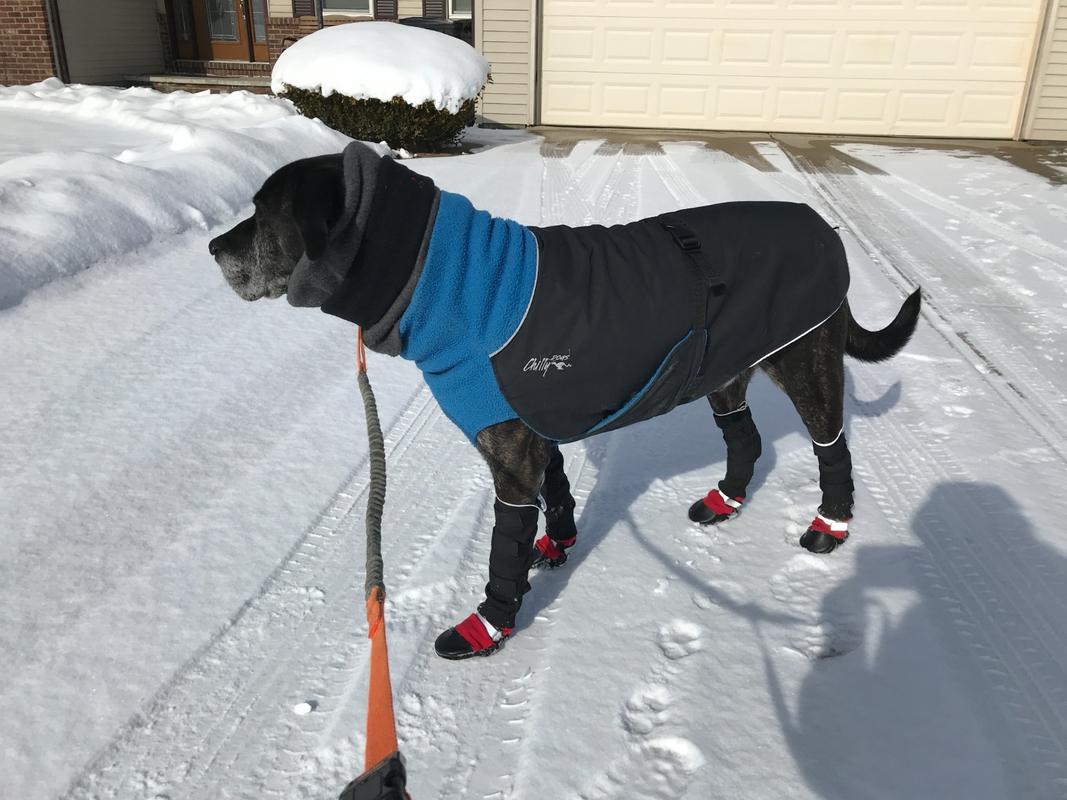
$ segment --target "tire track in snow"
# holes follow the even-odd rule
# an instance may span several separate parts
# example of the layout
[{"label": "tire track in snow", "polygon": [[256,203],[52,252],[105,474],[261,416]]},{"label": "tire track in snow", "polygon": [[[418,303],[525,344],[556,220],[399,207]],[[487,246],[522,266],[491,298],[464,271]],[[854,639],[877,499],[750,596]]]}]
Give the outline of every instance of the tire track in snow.
[{"label": "tire track in snow", "polygon": [[[957,648],[970,654],[974,666],[986,677],[999,716],[1013,729],[1022,745],[1014,756],[1028,764],[1040,798],[1067,798],[1067,674],[1063,665],[1067,636],[1061,626],[1067,607],[1052,616],[1033,599],[1044,589],[1043,599],[1055,599],[1062,588],[1038,567],[1019,563],[1015,554],[1004,551],[1000,538],[967,533],[997,530],[1006,513],[983,494],[974,479],[928,427],[921,412],[904,397],[893,413],[879,417],[876,423],[860,415],[851,416],[850,426],[864,433],[853,437],[857,451],[869,454],[855,460],[855,473],[868,486],[886,518],[902,533],[911,523],[901,512],[899,497],[923,498],[932,487],[949,482],[966,498],[946,509],[928,509],[920,523],[928,532],[917,566],[932,596],[941,599],[940,617],[958,633]],[[922,260],[908,250],[908,232],[897,216],[907,210],[887,204],[877,193],[856,197],[850,176],[844,177],[818,170],[789,148],[783,148],[825,206],[823,212],[843,223],[890,280],[905,293],[940,260],[969,263],[966,256],[936,237],[946,251]],[[980,349],[971,338],[960,334],[953,313],[928,292],[924,295],[925,316],[942,336],[1031,427],[1060,459],[1064,459],[1062,417],[1042,400],[1042,390],[1059,394],[1054,388],[1032,388],[1047,383],[1031,362],[1024,378],[1004,364],[1016,363],[998,348]],[[870,366],[852,363],[849,372],[869,397],[878,394]],[[907,213],[908,222],[929,230],[928,226]],[[1002,528],[1010,531],[1010,519]]]},{"label": "tire track in snow", "polygon": [[[922,526],[926,533],[920,537],[925,547],[915,557],[920,580],[926,583],[926,595],[940,603],[937,614],[957,635],[957,650],[970,654],[970,664],[983,674],[990,690],[981,699],[994,699],[997,716],[1008,724],[1020,745],[1013,757],[1027,764],[1034,797],[1067,799],[1067,668],[1064,663],[1067,637],[1062,621],[1067,615],[1067,606],[1059,597],[1063,587],[1037,566],[1023,561],[1026,555],[1005,551],[1002,539],[985,532],[1010,531],[1019,523],[983,493],[982,488],[925,424],[922,413],[903,397],[898,408],[874,421],[858,415],[851,416],[850,426],[862,433],[853,436],[854,448],[865,456],[856,459],[855,473],[868,487],[886,518],[894,525],[899,541],[907,541],[909,527]],[[949,507],[925,508],[922,518],[910,521],[902,512],[899,498],[921,498],[939,484],[951,484],[961,497]],[[851,371],[858,387],[871,397],[879,391],[870,367],[856,364]],[[1054,604],[1055,608],[1040,605],[1035,598]]]},{"label": "tire track in snow", "polygon": [[[1067,652],[1067,634],[1061,626],[1067,610],[1062,602],[1052,611],[1033,602],[1035,596],[1056,599],[1063,588],[1056,576],[1043,571],[1040,564],[1026,565],[1004,551],[998,538],[966,535],[968,531],[996,530],[1005,512],[984,495],[970,475],[921,420],[924,416],[904,398],[899,409],[874,421],[860,415],[851,415],[850,426],[863,433],[852,436],[854,450],[869,455],[856,459],[855,473],[869,488],[884,515],[900,531],[908,531],[910,521],[901,512],[899,497],[919,498],[939,483],[949,482],[962,487],[967,499],[951,508],[952,520],[932,512],[922,518],[931,531],[924,539],[930,549],[919,558],[919,568],[933,595],[944,603],[939,615],[958,632],[960,649],[970,652],[975,666],[985,675],[1000,713],[1024,743],[1018,756],[1030,764],[1030,775],[1040,776],[1042,798],[1067,798],[1067,676],[1062,655]],[[682,205],[703,202],[693,184],[670,164],[653,161],[661,180]],[[845,218],[833,194],[822,189],[819,182],[832,179],[835,190],[842,191],[845,181],[835,176],[813,175],[800,168],[836,218]],[[849,370],[868,397],[879,394],[869,366],[854,363]],[[970,363],[976,362],[968,342],[961,346],[950,338],[948,343]],[[879,253],[855,225],[846,219],[850,229],[867,249]],[[881,256],[882,269],[897,269],[896,262]],[[1045,424],[1042,439],[1054,435]],[[900,284],[902,274],[889,276]],[[988,380],[990,373],[978,370]]]},{"label": "tire track in snow", "polygon": [[[984,377],[988,385],[1021,417],[1026,420],[1042,440],[1062,461],[1067,462],[1067,415],[1045,399],[1062,397],[1062,389],[1044,376],[1042,368],[1031,359],[1024,345],[1010,350],[1004,343],[1018,340],[1018,319],[1009,311],[1019,304],[998,287],[989,285],[1002,302],[984,308],[990,325],[970,326],[961,323],[959,316],[932,291],[925,291],[922,315],[953,348]],[[839,220],[887,277],[904,294],[909,294],[920,281],[919,276],[930,280],[938,263],[973,266],[968,255],[905,209],[882,199],[879,193],[868,192],[859,198],[851,181],[855,177],[831,174],[812,165],[806,158],[789,147],[782,147],[799,173],[806,179],[828,218]],[[917,227],[936,234],[923,240],[924,250],[933,250],[922,258],[909,247]],[[975,280],[988,284],[987,276],[980,270],[975,270]]]},{"label": "tire track in snow", "polygon": [[[890,180],[903,186],[916,198],[922,202],[949,215],[965,219],[981,213],[983,229],[996,235],[1003,240],[1012,242],[1014,246],[1036,258],[1047,262],[1062,270],[1067,264],[1067,249],[1054,244],[1043,239],[1035,233],[1015,229],[996,218],[931,190],[895,172]],[[872,190],[884,196],[878,185],[878,181],[874,176],[858,171],[853,177],[866,184]],[[862,152],[855,157],[862,159]]]},{"label": "tire track in snow", "polygon": [[[579,157],[572,152],[568,155],[551,148],[543,148],[543,171],[542,226],[562,224],[577,226],[596,223],[608,225],[633,221],[636,217],[639,196],[640,168],[645,156],[630,151],[624,146],[620,151],[602,152],[603,147],[588,155],[575,167],[570,163]],[[598,188],[595,179],[595,169],[607,157],[613,161],[604,185]]]},{"label": "tire track in snow", "polygon": [[[325,785],[337,790],[358,772],[361,759],[353,753],[345,772],[332,776],[307,771],[308,755],[349,740],[354,732],[363,730],[368,654],[362,615],[362,506],[341,526],[354,532],[346,541],[349,552],[328,559],[330,565],[340,561],[343,567],[319,565],[327,581],[325,595],[331,599],[320,616],[297,631],[282,657],[272,664],[272,678],[256,687],[259,695],[243,717],[241,734],[227,739],[204,780],[198,797],[221,797],[236,775],[255,782],[260,796],[321,797]],[[392,489],[395,499],[383,523],[389,594],[390,660],[395,696],[403,701],[408,693],[409,675],[416,661],[431,652],[431,643],[443,623],[438,609],[451,606],[460,586],[457,575],[467,571],[477,539],[470,534],[482,528],[490,507],[489,479],[472,474],[483,469],[478,455],[434,406],[422,425],[410,430],[411,452],[393,460]],[[433,523],[410,513],[410,499],[431,497],[446,467],[461,488],[444,513]],[[294,727],[286,709],[297,699],[298,685],[318,702],[318,710]],[[412,730],[402,717],[397,725],[402,743]],[[420,461],[428,449],[439,460],[435,466]],[[254,734],[264,730],[273,732],[265,747]],[[272,760],[268,771],[260,763],[265,755]],[[360,717],[353,720],[349,710],[358,710]]]},{"label": "tire track in snow", "polygon": [[[73,798],[125,798],[151,792],[169,797],[196,796],[195,780],[210,768],[220,747],[232,736],[262,694],[259,690],[269,680],[291,641],[321,604],[323,571],[332,571],[353,584],[361,570],[361,560],[331,558],[354,538],[346,529],[363,511],[357,506],[367,489],[365,456],[277,569],[213,639],[184,664],[99,755],[74,780],[66,796]],[[418,456],[410,449],[418,432],[438,413],[431,395],[425,387],[412,398],[388,432],[386,440],[390,457],[401,464]]]}]

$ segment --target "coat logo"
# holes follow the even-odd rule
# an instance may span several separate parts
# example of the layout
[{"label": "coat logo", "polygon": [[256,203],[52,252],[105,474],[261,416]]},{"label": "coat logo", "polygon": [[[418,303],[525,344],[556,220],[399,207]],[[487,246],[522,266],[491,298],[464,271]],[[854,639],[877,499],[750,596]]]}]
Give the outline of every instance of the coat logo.
[{"label": "coat logo", "polygon": [[531,372],[540,373],[541,377],[545,377],[550,369],[554,368],[561,371],[572,367],[574,365],[570,361],[570,354],[558,354],[547,357],[539,357],[530,358],[523,368],[523,372]]}]

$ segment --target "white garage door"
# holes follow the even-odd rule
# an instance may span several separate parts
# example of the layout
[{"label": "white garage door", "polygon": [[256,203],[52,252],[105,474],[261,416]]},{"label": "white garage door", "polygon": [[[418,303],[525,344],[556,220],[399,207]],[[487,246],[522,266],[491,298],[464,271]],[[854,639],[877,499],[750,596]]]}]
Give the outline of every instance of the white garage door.
[{"label": "white garage door", "polygon": [[1013,137],[1017,126],[1042,8],[1041,0],[544,0],[541,119],[544,124],[945,136]]}]

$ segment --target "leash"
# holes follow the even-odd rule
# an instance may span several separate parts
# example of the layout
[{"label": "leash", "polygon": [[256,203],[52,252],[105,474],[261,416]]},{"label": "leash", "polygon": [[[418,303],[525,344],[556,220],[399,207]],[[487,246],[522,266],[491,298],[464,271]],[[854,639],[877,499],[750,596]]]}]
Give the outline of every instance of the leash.
[{"label": "leash", "polygon": [[347,785],[338,800],[411,800],[406,792],[406,772],[404,760],[398,749],[388,657],[384,604],[385,597],[384,564],[381,552],[381,524],[386,492],[386,466],[384,441],[375,399],[366,368],[366,357],[362,328],[358,329],[357,341],[357,378],[365,410],[369,448],[370,484],[366,515],[366,561],[365,606],[371,650],[364,762],[364,773]]}]

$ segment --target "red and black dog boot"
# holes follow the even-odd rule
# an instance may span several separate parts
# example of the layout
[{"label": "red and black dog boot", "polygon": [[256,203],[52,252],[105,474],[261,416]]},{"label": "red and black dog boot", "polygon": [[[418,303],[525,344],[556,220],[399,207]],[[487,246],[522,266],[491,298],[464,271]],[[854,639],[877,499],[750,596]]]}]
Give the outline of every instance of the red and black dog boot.
[{"label": "red and black dog boot", "polygon": [[435,651],[440,657],[451,660],[459,660],[477,656],[487,656],[497,651],[514,630],[510,627],[498,629],[486,620],[481,614],[476,612],[470,615],[460,623],[439,635],[435,642]]},{"label": "red and black dog boot", "polygon": [[800,545],[812,553],[821,554],[827,554],[831,552],[848,538],[848,520],[840,521],[831,519],[818,513],[808,529],[800,538]]},{"label": "red and black dog boot", "polygon": [[540,569],[553,569],[561,566],[566,563],[568,556],[566,551],[576,543],[576,535],[564,540],[556,540],[545,534],[535,542],[532,557],[531,568]]},{"label": "red and black dog boot", "polygon": [[702,525],[714,525],[730,519],[737,516],[745,497],[730,497],[717,488],[713,488],[704,498],[695,502],[690,508],[688,512],[689,519]]}]

